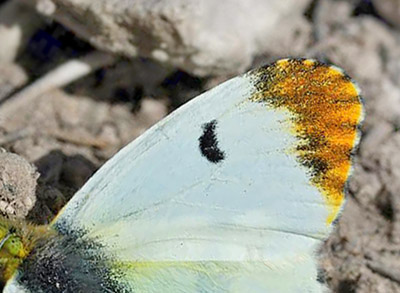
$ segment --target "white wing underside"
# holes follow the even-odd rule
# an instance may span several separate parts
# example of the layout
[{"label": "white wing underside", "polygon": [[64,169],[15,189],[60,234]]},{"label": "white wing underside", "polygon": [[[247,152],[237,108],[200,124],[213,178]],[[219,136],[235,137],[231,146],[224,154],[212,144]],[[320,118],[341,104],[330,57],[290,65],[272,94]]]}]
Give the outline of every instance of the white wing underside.
[{"label": "white wing underside", "polygon": [[[67,223],[69,227],[88,231],[87,236],[98,240],[108,248],[109,252],[129,268],[126,279],[127,285],[134,292],[320,292],[321,286],[316,280],[315,250],[331,229],[326,223],[329,211],[319,191],[311,184],[307,170],[298,163],[289,150],[297,140],[290,131],[289,113],[268,108],[265,104],[252,102],[249,98],[253,88],[248,76],[235,78],[202,95],[173,113],[126,147],[102,167],[74,197],[57,219],[56,224]],[[210,162],[200,151],[199,140],[203,133],[203,125],[216,120],[215,134],[218,141],[218,147],[224,154],[225,158],[217,163]]]}]

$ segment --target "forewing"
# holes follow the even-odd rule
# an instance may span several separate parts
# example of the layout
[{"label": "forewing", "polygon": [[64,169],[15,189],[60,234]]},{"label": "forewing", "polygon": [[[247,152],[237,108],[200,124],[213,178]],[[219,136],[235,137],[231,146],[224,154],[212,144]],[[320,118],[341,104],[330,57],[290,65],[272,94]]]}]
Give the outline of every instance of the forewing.
[{"label": "forewing", "polygon": [[294,292],[319,291],[321,287],[316,280],[315,250],[331,229],[331,224],[339,212],[343,202],[345,184],[350,171],[351,153],[358,139],[357,130],[363,113],[358,92],[351,80],[339,69],[310,60],[292,60],[283,60],[228,81],[196,98],[170,115],[122,150],[102,167],[73,198],[53,224],[61,232],[77,230],[84,231],[84,237],[100,243],[111,258],[115,276],[130,290],[137,292],[262,292],[269,290]]}]

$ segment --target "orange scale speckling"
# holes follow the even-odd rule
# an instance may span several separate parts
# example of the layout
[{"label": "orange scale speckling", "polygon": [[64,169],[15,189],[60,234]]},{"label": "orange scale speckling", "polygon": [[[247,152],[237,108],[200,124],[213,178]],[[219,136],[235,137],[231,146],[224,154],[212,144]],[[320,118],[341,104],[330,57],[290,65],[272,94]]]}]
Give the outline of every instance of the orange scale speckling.
[{"label": "orange scale speckling", "polygon": [[336,217],[344,200],[345,184],[348,179],[351,167],[351,153],[357,140],[358,128],[362,118],[362,105],[356,85],[340,69],[313,60],[285,59],[253,72],[256,91],[252,97],[253,101],[265,102],[268,106],[285,109],[292,113],[293,126],[292,130],[299,139],[297,144],[294,148],[298,161],[310,170],[312,184],[318,188],[323,195],[327,204],[330,208],[330,214],[326,221],[329,225]]}]

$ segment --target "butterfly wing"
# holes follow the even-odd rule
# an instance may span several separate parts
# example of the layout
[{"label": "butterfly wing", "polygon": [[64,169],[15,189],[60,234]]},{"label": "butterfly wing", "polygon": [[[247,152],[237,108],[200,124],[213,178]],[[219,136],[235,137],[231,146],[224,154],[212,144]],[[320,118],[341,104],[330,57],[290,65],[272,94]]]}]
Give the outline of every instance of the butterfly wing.
[{"label": "butterfly wing", "polygon": [[170,115],[122,150],[102,167],[73,198],[52,224],[63,236],[81,230],[80,239],[98,244],[82,254],[89,254],[98,249],[105,255],[108,277],[119,284],[124,292],[318,292],[323,289],[317,281],[316,249],[327,236],[344,200],[345,185],[351,168],[351,153],[358,139],[357,131],[362,115],[362,106],[357,88],[341,70],[312,60],[285,59],[228,81],[196,98]]}]

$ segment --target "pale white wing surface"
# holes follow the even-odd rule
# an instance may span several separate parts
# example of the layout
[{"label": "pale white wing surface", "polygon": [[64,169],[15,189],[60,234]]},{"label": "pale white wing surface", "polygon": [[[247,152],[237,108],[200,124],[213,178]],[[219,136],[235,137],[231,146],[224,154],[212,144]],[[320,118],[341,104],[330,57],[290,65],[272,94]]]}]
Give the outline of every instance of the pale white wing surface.
[{"label": "pale white wing surface", "polygon": [[[299,135],[295,133],[296,114],[288,107],[274,107],[268,102],[254,98],[254,93],[260,90],[254,80],[259,78],[259,72],[234,78],[196,98],[170,115],[122,150],[101,168],[73,198],[53,224],[59,230],[78,230],[86,232],[84,237],[101,243],[115,261],[112,265],[129,292],[320,292],[322,287],[317,281],[316,249],[329,233],[331,226],[332,207],[324,194],[326,181],[320,184],[312,178],[315,166],[303,165],[293,150],[298,143]],[[287,61],[300,67],[305,61]],[[356,134],[348,148],[353,148]],[[285,65],[277,63],[276,67]]]},{"label": "pale white wing surface", "polygon": [[[300,166],[288,152],[289,147],[294,144],[294,138],[285,122],[288,114],[282,111],[268,110],[264,104],[250,101],[251,85],[247,78],[238,77],[206,93],[173,114],[121,151],[112,159],[77,193],[57,220],[91,231],[91,236],[107,235],[105,240],[122,251],[124,259],[140,260],[142,256],[156,260],[202,260],[212,258],[219,260],[245,260],[272,257],[277,254],[270,248],[285,245],[280,238],[289,239],[322,239],[328,229],[325,222],[329,211],[317,189],[310,184],[305,167]],[[218,141],[218,148],[224,153],[225,159],[214,164],[201,154],[199,139],[203,134],[203,125],[216,120],[215,134]],[[265,246],[265,234],[268,234],[269,244]],[[174,247],[186,238],[186,244]],[[171,249],[179,249],[179,253],[171,254]],[[212,244],[213,250],[206,246]]]}]

